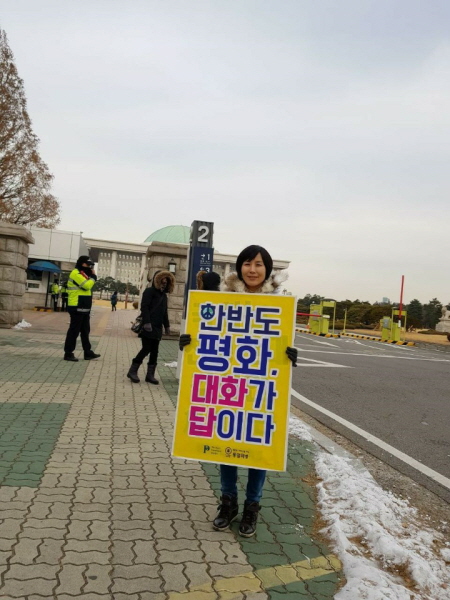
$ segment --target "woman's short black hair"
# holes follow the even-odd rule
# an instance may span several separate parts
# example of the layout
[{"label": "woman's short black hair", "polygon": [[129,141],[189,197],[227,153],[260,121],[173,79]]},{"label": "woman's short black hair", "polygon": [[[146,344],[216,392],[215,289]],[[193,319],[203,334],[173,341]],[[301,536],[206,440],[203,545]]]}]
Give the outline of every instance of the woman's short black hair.
[{"label": "woman's short black hair", "polygon": [[244,262],[253,260],[260,252],[266,270],[265,279],[266,281],[268,279],[272,271],[273,267],[273,261],[270,255],[266,249],[261,246],[257,245],[251,245],[242,250],[237,258],[236,263],[236,269],[239,279],[243,281],[242,274],[242,266]]}]

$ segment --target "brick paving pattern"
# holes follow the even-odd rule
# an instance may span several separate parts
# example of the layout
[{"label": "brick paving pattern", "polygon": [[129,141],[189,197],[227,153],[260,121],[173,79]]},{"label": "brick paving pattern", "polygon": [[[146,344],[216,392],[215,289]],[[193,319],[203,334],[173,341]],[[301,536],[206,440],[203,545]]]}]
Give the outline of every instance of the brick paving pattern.
[{"label": "brick paving pattern", "polygon": [[0,330],[0,599],[41,600],[45,598],[99,600],[240,600],[293,599],[328,600],[334,597],[341,575],[339,562],[323,542],[314,536],[315,496],[308,482],[313,471],[313,447],[296,439],[290,439],[288,472],[270,474],[266,483],[257,535],[250,539],[239,538],[237,522],[229,532],[215,532],[211,526],[220,492],[217,465],[179,460],[170,456],[177,389],[175,370],[163,364],[177,359],[177,342],[162,341],[158,371],[161,385],[131,384],[125,374],[140,342],[128,328],[132,313],[96,308],[93,317],[92,338],[94,348],[103,355],[97,361],[84,361],[78,345],[79,363],[63,362],[62,351],[68,316],[60,313],[27,313],[25,317],[34,326],[24,331]]}]

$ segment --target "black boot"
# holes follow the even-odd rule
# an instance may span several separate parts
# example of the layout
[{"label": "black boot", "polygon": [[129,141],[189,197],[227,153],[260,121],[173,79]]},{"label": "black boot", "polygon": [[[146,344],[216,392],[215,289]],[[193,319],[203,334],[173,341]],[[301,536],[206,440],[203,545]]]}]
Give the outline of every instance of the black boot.
[{"label": "black boot", "polygon": [[133,359],[132,363],[127,374],[127,377],[134,383],[138,383],[141,381],[140,380],[137,374],[139,368],[141,364],[140,362],[137,362]]},{"label": "black boot", "polygon": [[100,357],[102,355],[94,353],[92,350],[84,354],[84,360],[90,360],[95,359]]},{"label": "black boot", "polygon": [[65,354],[63,359],[67,361],[78,362],[78,358],[76,358],[72,353],[70,354]]},{"label": "black boot", "polygon": [[250,537],[254,535],[256,531],[256,526],[259,512],[261,507],[258,502],[251,502],[245,501],[243,513],[241,521],[239,528],[239,532],[241,536],[246,537]]},{"label": "black boot", "polygon": [[159,384],[159,382],[155,377],[156,364],[152,365],[149,364],[147,370],[145,381],[154,384]]},{"label": "black boot", "polygon": [[218,512],[216,517],[213,522],[213,528],[218,531],[222,531],[228,529],[232,521],[235,520],[239,512],[238,507],[237,498],[226,494],[221,496],[221,503],[218,508]]}]

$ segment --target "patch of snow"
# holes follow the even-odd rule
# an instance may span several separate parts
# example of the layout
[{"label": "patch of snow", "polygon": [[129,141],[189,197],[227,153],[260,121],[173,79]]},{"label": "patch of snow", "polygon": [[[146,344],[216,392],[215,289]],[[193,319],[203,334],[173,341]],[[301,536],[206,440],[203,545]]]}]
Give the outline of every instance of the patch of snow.
[{"label": "patch of snow", "polygon": [[164,363],[164,366],[172,368],[176,368],[177,366],[177,361],[175,361],[168,363]]},{"label": "patch of snow", "polygon": [[13,328],[16,329],[22,329],[26,328],[31,327],[31,324],[22,319],[22,321],[16,324]]},{"label": "patch of snow", "polygon": [[299,418],[295,416],[290,416],[289,423],[289,433],[305,441],[314,441],[310,432],[310,428]]},{"label": "patch of snow", "polygon": [[450,548],[446,548],[441,550],[441,554],[444,560],[448,562],[450,562]]},{"label": "patch of snow", "polygon": [[[347,584],[335,595],[335,600],[450,600],[450,568],[433,548],[434,540],[444,541],[441,533],[425,527],[419,521],[417,510],[393,494],[382,489],[368,472],[356,471],[347,458],[339,457],[320,451],[316,457],[316,471],[322,481],[318,484],[319,506],[327,525],[324,531],[332,542],[332,546],[342,562]],[[397,569],[408,577],[414,585],[414,591],[408,588],[401,577],[395,573]],[[444,560],[448,550],[441,550]]]}]

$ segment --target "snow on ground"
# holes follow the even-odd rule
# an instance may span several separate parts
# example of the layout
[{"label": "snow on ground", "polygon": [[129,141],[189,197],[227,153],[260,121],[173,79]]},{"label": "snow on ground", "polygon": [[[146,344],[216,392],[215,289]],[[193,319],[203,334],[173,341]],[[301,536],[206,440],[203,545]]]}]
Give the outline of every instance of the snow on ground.
[{"label": "snow on ground", "polygon": [[310,432],[310,428],[300,419],[294,416],[290,416],[289,423],[289,433],[294,435],[305,441],[314,441]]},{"label": "snow on ground", "polygon": [[[316,454],[316,471],[321,481],[318,485],[319,508],[327,525],[324,532],[331,541],[331,546],[342,562],[347,584],[335,595],[335,600],[450,600],[450,551],[441,533],[424,526],[420,521],[417,510],[406,501],[381,488],[368,471],[356,470],[348,458],[333,455],[321,450]],[[312,437],[308,427],[298,418],[290,417],[290,432],[300,438],[310,441]]]},{"label": "snow on ground", "polygon": [[172,368],[177,368],[177,361],[171,361],[173,362],[165,363],[164,362],[164,366]]},{"label": "snow on ground", "polygon": [[13,328],[16,329],[22,329],[26,328],[31,327],[31,324],[22,319],[22,321],[16,324]]}]

